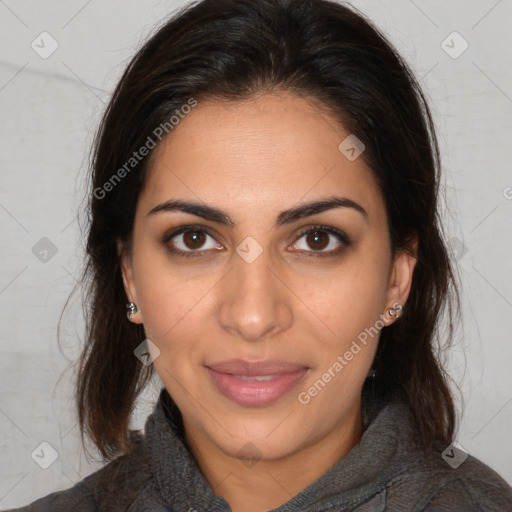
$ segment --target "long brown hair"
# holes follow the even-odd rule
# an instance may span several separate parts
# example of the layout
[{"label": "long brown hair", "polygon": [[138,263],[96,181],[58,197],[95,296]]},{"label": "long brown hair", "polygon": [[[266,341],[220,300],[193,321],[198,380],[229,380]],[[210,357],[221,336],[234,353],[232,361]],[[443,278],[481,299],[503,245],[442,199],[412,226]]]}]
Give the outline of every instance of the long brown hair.
[{"label": "long brown hair", "polygon": [[[327,0],[211,0],[190,4],[163,23],[136,53],[119,81],[98,128],[91,153],[91,173],[88,207],[87,259],[83,274],[86,311],[86,338],[80,359],[76,387],[76,398],[82,441],[87,434],[106,460],[131,450],[133,431],[128,427],[136,400],[153,375],[153,366],[144,366],[134,355],[134,350],[145,338],[144,327],[127,322],[125,307],[127,300],[122,281],[116,239],[124,240],[129,252],[137,201],[151,162],[149,155],[132,162],[133,154],[152,139],[157,144],[156,128],[169,125],[169,119],[192,98],[200,103],[204,99],[242,100],[267,91],[284,90],[317,100],[335,115],[349,132],[356,135],[365,145],[364,158],[373,171],[381,189],[388,213],[392,251],[404,250],[414,233],[418,236],[417,260],[409,298],[399,321],[383,329],[373,366],[375,373],[372,385],[387,393],[400,395],[411,406],[424,448],[438,441],[451,443],[456,421],[453,401],[439,357],[440,349],[449,345],[453,335],[454,310],[460,311],[458,288],[441,227],[438,203],[440,171],[439,151],[430,111],[421,89],[406,64],[378,29],[355,9]],[[444,337],[439,334],[439,323],[445,312],[449,331]]]}]

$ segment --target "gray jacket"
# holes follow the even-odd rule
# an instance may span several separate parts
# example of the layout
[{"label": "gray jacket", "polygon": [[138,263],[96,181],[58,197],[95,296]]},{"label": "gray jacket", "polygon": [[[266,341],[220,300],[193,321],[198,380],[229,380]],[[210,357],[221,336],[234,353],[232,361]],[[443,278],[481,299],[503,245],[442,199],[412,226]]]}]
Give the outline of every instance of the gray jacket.
[{"label": "gray jacket", "polygon": [[[512,512],[512,488],[491,468],[470,455],[455,468],[466,454],[450,448],[441,456],[447,447],[440,446],[429,453],[422,452],[415,444],[412,417],[406,405],[398,401],[385,404],[380,400],[363,395],[363,420],[364,432],[361,440],[347,455],[309,486],[272,512],[328,512],[339,511],[374,512],[386,511],[399,512],[456,512],[487,511]],[[138,437],[136,450],[128,456],[123,455],[86,477],[68,490],[53,493],[13,512],[87,512],[91,511],[168,512],[230,512],[230,507],[224,498],[215,495],[183,441],[182,418],[164,387],[153,411],[146,421],[144,434]]]}]

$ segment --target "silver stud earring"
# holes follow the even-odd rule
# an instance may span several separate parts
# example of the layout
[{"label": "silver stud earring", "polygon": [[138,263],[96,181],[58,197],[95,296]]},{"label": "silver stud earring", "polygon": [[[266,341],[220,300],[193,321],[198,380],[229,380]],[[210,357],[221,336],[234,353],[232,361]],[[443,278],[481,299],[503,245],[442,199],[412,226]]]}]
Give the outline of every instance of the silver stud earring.
[{"label": "silver stud earring", "polygon": [[387,310],[388,317],[389,316],[393,318],[397,317],[398,318],[400,316],[403,309],[402,305],[400,303],[396,303],[392,306],[394,307]]},{"label": "silver stud earring", "polygon": [[127,316],[128,320],[131,320],[132,316],[138,312],[139,311],[135,303],[133,302],[128,302],[126,305],[127,312]]}]

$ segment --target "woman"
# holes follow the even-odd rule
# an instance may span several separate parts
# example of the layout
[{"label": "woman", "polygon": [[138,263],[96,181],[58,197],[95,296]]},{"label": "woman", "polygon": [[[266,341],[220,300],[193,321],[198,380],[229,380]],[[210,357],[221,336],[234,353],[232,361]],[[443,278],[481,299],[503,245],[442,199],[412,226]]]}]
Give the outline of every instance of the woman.
[{"label": "woman", "polygon": [[[193,4],[165,23],[134,57],[118,84],[99,129],[93,151],[87,267],[83,279],[89,283],[90,314],[76,390],[80,425],[109,463],[68,490],[54,493],[21,510],[238,511],[364,511],[511,510],[512,490],[495,471],[453,445],[456,419],[452,396],[436,351],[437,334],[440,317],[446,309],[450,328],[458,304],[457,287],[441,229],[438,211],[439,153],[430,112],[419,87],[402,59],[374,26],[354,9],[324,0],[211,0]],[[153,374],[153,366],[164,386],[143,434],[128,429],[135,400]]]}]

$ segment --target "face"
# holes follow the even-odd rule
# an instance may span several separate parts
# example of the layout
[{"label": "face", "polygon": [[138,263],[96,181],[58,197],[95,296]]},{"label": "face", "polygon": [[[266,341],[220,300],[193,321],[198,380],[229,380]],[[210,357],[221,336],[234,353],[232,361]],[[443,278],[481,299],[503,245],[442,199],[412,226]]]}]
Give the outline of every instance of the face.
[{"label": "face", "polygon": [[132,320],[144,324],[146,336],[161,351],[152,364],[182,413],[188,440],[231,456],[250,450],[254,457],[269,460],[284,457],[314,445],[323,439],[342,437],[359,412],[361,389],[375,354],[381,327],[394,321],[385,313],[395,302],[406,303],[415,260],[403,253],[392,258],[384,200],[371,172],[361,157],[351,161],[337,147],[349,135],[334,119],[308,101],[287,93],[269,94],[242,103],[200,102],[155,150],[154,162],[137,204],[131,256],[123,258],[123,277],[128,297],[142,310]]}]

